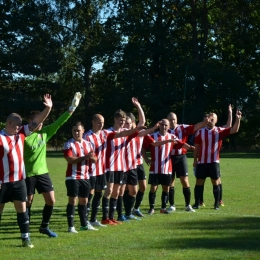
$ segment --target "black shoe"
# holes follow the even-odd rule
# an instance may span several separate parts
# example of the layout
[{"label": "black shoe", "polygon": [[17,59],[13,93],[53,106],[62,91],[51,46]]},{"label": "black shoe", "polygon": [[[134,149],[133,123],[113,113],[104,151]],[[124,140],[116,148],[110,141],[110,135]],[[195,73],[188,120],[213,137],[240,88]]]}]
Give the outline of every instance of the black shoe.
[{"label": "black shoe", "polygon": [[199,205],[195,204],[191,207],[194,209],[199,209],[200,208]]},{"label": "black shoe", "polygon": [[216,210],[220,210],[219,205],[218,204],[214,204],[214,209]]}]

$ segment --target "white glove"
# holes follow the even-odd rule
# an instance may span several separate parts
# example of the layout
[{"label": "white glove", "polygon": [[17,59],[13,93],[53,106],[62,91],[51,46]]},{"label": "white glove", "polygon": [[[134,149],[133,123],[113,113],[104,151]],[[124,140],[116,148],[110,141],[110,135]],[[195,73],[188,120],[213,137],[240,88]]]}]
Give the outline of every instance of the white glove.
[{"label": "white glove", "polygon": [[71,112],[75,111],[76,107],[77,107],[82,96],[80,92],[76,92],[73,99],[70,108],[69,106],[69,111],[71,111]]}]

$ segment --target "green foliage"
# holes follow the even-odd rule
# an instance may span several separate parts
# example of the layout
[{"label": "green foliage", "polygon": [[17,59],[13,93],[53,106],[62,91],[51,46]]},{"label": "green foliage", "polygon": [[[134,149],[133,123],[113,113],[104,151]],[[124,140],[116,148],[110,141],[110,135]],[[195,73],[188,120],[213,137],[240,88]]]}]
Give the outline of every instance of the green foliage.
[{"label": "green foliage", "polygon": [[[25,1],[5,1],[1,4],[2,12],[0,29],[0,85],[1,89],[0,104],[1,114],[0,121],[4,121],[9,112],[17,112],[24,116],[31,110],[39,106],[42,95],[46,93],[52,93],[56,108],[53,112],[57,118],[62,109],[63,104],[69,102],[74,92],[79,91],[83,93],[82,101],[77,113],[87,128],[91,127],[91,118],[94,113],[102,113],[105,117],[107,126],[113,123],[112,116],[115,110],[120,108],[126,111],[132,111],[131,96],[137,96],[143,106],[149,122],[154,123],[163,118],[171,111],[177,112],[180,122],[191,124],[199,122],[206,111],[214,111],[219,115],[220,123],[226,121],[226,107],[231,103],[235,108],[242,108],[245,119],[243,123],[247,125],[239,135],[239,145],[254,149],[259,146],[258,137],[251,138],[251,133],[256,137],[260,129],[254,125],[259,125],[259,70],[260,56],[259,48],[260,2],[243,0],[226,2],[206,1],[158,1],[152,0],[136,1],[132,0],[118,1],[91,0],[75,1],[27,0]],[[236,137],[229,145],[238,146]],[[98,69],[96,64],[102,64],[102,68]]]}]

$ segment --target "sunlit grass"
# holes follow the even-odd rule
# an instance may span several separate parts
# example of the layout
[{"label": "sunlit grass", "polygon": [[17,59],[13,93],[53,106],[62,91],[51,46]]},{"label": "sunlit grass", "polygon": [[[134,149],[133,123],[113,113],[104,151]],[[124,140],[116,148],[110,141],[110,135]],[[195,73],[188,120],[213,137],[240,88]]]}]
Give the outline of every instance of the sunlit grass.
[{"label": "sunlit grass", "polygon": [[[37,232],[41,221],[41,213],[43,205],[43,198],[37,194],[33,203],[30,233],[35,249],[21,248],[20,234],[16,221],[16,215],[11,203],[7,204],[2,219],[0,230],[0,256],[4,259],[116,259],[244,259],[260,259],[260,219],[259,208],[260,158],[259,154],[223,154],[221,161],[221,168],[223,187],[223,199],[226,205],[219,211],[213,210],[213,202],[212,187],[210,180],[206,181],[204,198],[206,206],[200,209],[195,213],[184,212],[184,199],[182,193],[182,188],[179,181],[176,182],[176,201],[177,211],[169,215],[159,214],[161,190],[157,191],[156,208],[156,214],[152,216],[146,216],[142,221],[134,221],[118,226],[110,226],[106,228],[101,228],[97,231],[83,231],[76,234],[68,234],[67,229],[67,222],[65,213],[67,202],[65,183],[65,175],[66,163],[61,154],[51,153],[48,158],[48,163],[56,194],[56,202],[50,228],[58,233],[59,237],[52,239]],[[190,180],[192,195],[192,204],[194,200],[193,193],[195,178],[192,174],[192,159],[189,157]],[[147,190],[141,209],[145,214],[148,210],[148,191]],[[75,226],[79,230],[79,220],[76,215]],[[101,212],[97,218],[101,219]]]}]

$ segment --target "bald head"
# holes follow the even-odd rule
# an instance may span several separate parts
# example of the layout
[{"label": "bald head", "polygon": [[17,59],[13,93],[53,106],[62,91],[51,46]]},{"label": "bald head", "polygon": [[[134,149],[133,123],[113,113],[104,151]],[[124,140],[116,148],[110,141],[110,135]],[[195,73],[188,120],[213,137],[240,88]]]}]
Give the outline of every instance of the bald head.
[{"label": "bald head", "polygon": [[20,115],[16,113],[12,113],[7,117],[6,121],[7,122],[5,123],[10,122],[14,120],[18,120],[22,121],[22,119]]},{"label": "bald head", "polygon": [[9,135],[14,135],[18,133],[22,123],[22,119],[20,115],[16,113],[12,113],[7,117],[6,121],[5,132]]},{"label": "bald head", "polygon": [[159,126],[159,131],[161,135],[165,135],[168,131],[169,127],[169,120],[167,119],[162,119]]},{"label": "bald head", "polygon": [[103,120],[104,122],[104,117],[100,114],[94,114],[92,118],[92,122],[93,121]]},{"label": "bald head", "polygon": [[104,123],[104,117],[100,114],[94,114],[92,118],[92,131],[96,133],[103,129]]},{"label": "bald head", "polygon": [[211,128],[215,127],[216,124],[218,119],[217,115],[214,113],[210,113],[208,114],[209,120],[208,124],[207,122],[207,126],[209,129],[213,129]]},{"label": "bald head", "polygon": [[167,116],[168,121],[169,119],[170,128],[173,129],[177,126],[177,117],[175,113],[174,112],[170,112]]}]

